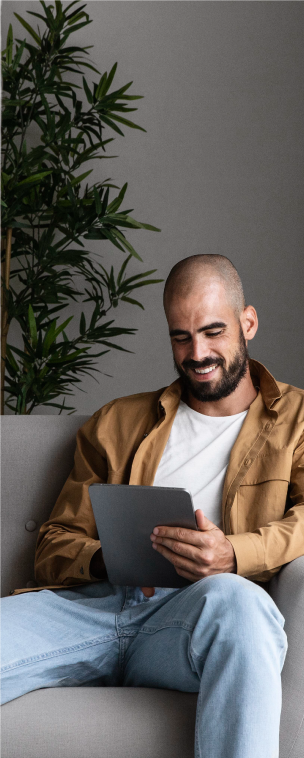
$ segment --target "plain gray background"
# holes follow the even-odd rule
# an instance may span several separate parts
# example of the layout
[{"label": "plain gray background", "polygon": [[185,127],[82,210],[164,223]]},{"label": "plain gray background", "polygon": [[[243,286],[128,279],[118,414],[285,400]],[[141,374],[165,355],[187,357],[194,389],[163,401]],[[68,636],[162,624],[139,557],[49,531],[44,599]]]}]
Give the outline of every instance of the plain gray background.
[{"label": "plain gray background", "polygon": [[[303,338],[304,316],[303,293],[303,2],[199,2],[120,1],[88,0],[86,8],[94,22],[75,36],[75,45],[95,45],[90,55],[102,73],[118,61],[117,86],[133,80],[133,93],[143,95],[134,118],[148,133],[125,130],[125,139],[118,136],[108,151],[118,155],[117,159],[98,163],[93,175],[95,180],[109,176],[119,185],[129,181],[126,206],[133,209],[135,218],[161,227],[161,234],[143,231],[130,234],[129,238],[143,258],[143,264],[133,263],[132,273],[157,268],[157,276],[165,278],[174,264],[183,257],[199,253],[220,253],[228,256],[237,268],[243,281],[247,304],[256,306],[260,322],[258,335],[250,345],[250,354],[265,363],[277,379],[303,387]],[[175,379],[166,322],[162,307],[162,284],[139,290],[146,311],[124,304],[116,312],[117,324],[138,328],[137,336],[119,340],[132,354],[113,352],[100,359],[99,369],[113,376],[97,375],[98,383],[88,378],[81,384],[86,394],[76,390],[75,403],[79,414],[91,413],[114,397],[156,389]],[[3,1],[2,6],[2,27],[5,38],[10,21],[16,37],[24,38],[27,34],[13,15],[14,10],[24,16],[27,9],[40,11],[37,1]],[[123,255],[106,243],[93,243],[105,261],[121,265]],[[68,312],[80,316],[81,304]],[[41,406],[37,413],[53,412]],[[17,338],[11,329],[9,341]]]}]

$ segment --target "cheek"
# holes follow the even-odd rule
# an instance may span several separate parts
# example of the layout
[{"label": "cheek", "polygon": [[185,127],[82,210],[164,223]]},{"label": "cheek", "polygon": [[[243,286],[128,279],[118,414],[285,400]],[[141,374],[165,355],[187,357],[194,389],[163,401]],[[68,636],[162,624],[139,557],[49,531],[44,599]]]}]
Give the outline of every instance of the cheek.
[{"label": "cheek", "polygon": [[184,345],[175,345],[173,348],[172,346],[174,358],[177,364],[181,365],[185,359],[186,359],[192,356],[189,352],[189,347],[188,347]]},{"label": "cheek", "polygon": [[173,355],[176,361],[179,363],[181,362],[183,354],[182,346],[181,345],[173,344],[171,342],[171,344]]}]

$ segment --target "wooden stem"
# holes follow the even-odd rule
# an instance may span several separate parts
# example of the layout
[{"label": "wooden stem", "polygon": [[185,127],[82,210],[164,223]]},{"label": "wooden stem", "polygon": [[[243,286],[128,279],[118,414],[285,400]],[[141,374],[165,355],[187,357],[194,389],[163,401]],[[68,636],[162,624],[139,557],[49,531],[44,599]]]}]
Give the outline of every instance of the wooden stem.
[{"label": "wooden stem", "polygon": [[8,317],[7,300],[6,292],[9,288],[11,254],[12,238],[12,228],[7,228],[6,238],[2,239],[1,244],[2,250],[5,250],[5,256],[1,264],[2,286],[1,317],[1,415],[4,415],[4,394],[5,372],[6,348],[8,331],[9,329]]}]

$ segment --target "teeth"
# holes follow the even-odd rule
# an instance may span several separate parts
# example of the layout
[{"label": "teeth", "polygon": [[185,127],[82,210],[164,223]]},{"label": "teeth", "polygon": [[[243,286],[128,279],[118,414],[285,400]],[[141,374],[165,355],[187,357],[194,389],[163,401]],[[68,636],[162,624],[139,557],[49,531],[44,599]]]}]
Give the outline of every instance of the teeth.
[{"label": "teeth", "polygon": [[214,365],[205,369],[194,369],[195,373],[204,374],[206,374],[210,372],[216,368],[216,365]]}]

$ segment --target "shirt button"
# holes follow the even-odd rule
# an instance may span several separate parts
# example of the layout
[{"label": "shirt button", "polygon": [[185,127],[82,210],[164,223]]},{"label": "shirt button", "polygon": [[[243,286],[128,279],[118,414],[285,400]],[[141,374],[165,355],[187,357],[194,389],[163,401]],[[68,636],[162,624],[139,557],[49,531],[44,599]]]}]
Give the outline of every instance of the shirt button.
[{"label": "shirt button", "polygon": [[250,466],[251,462],[251,459],[250,458],[246,458],[244,462],[244,464],[246,467]]},{"label": "shirt button", "polygon": [[265,430],[268,431],[272,428],[272,426],[271,422],[268,422],[265,427]]}]

